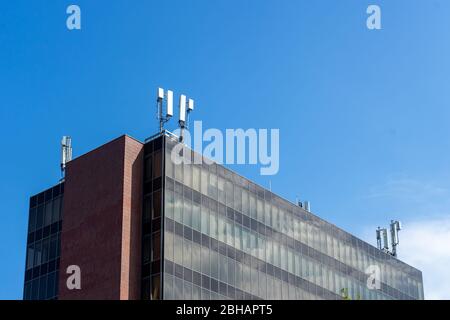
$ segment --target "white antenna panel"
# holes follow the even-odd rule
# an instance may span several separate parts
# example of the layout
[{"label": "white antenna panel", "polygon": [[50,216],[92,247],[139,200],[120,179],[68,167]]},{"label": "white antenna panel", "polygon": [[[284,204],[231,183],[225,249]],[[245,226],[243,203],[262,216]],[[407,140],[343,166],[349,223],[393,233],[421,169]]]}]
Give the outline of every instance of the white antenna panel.
[{"label": "white antenna panel", "polygon": [[179,106],[179,113],[180,111],[179,117],[179,121],[184,123],[186,118],[186,96],[184,95],[180,95]]},{"label": "white antenna panel", "polygon": [[193,111],[194,109],[194,101],[193,99],[189,99],[188,102],[188,111]]},{"label": "white antenna panel", "polygon": [[167,107],[166,114],[168,117],[172,117],[173,115],[173,92],[170,90],[168,90],[167,93]]}]

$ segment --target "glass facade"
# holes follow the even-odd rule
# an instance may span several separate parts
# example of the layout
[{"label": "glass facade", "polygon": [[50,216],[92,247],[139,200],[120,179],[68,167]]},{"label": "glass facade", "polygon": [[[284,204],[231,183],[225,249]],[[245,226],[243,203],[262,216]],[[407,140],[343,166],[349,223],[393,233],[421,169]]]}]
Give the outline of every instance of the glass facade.
[{"label": "glass facade", "polygon": [[[146,143],[143,259],[143,299],[343,299],[343,294],[353,299],[423,299],[422,276],[421,272],[297,206],[266,190],[220,165],[214,164],[174,164],[171,160],[170,153],[177,141],[166,135]],[[381,288],[377,290],[368,290],[366,268],[372,265],[379,266],[381,273]],[[187,148],[184,157],[194,158],[200,156]]]},{"label": "glass facade", "polygon": [[62,222],[62,202],[64,191],[64,184],[61,183],[53,187],[30,198],[29,221],[27,240],[26,263],[25,280],[23,298],[25,300],[43,300],[56,299],[58,290],[58,280],[60,253],[60,237]]}]

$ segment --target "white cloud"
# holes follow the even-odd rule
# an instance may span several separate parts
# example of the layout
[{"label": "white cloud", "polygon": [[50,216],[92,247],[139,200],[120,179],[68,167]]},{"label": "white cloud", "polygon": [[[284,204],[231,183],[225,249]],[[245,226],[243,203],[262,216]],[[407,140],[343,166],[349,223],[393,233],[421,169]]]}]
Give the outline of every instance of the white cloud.
[{"label": "white cloud", "polygon": [[401,232],[399,251],[399,258],[403,261],[421,270],[423,275],[425,296],[426,299],[450,299],[450,216],[446,216],[420,221],[416,221],[404,224],[404,228]]},{"label": "white cloud", "polygon": [[[424,181],[406,176],[398,176],[387,179],[385,183],[371,188],[366,198],[369,203],[373,201],[384,204],[384,210],[396,210],[395,218],[402,218],[403,229],[400,233],[400,244],[398,249],[399,259],[421,270],[423,275],[425,299],[450,299],[450,186],[434,181]],[[363,238],[374,244],[374,225],[364,230]]]}]

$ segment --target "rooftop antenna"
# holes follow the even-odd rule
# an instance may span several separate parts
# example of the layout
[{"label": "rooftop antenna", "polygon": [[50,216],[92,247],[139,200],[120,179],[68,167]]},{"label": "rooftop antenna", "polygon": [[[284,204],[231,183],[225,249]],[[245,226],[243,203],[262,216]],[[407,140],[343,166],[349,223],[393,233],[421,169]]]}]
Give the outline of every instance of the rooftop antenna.
[{"label": "rooftop antenna", "polygon": [[377,245],[378,249],[383,251],[387,253],[389,253],[388,238],[387,233],[387,229],[378,227],[376,231],[377,243]]},{"label": "rooftop antenna", "polygon": [[311,208],[310,205],[310,201],[304,201],[304,207],[306,211],[310,212]]},{"label": "rooftop antenna", "polygon": [[194,100],[186,97],[186,95],[180,95],[179,104],[179,125],[181,130],[180,131],[180,142],[183,142],[184,129],[189,127],[188,126],[189,122],[189,117],[190,113],[194,110]]},{"label": "rooftop antenna", "polygon": [[72,148],[71,137],[69,136],[63,136],[61,142],[61,161],[60,165],[61,171],[61,176],[63,180],[66,166],[67,163],[72,160]]},{"label": "rooftop antenna", "polygon": [[392,254],[395,257],[397,257],[397,247],[399,243],[399,240],[398,231],[402,230],[401,229],[401,222],[393,220],[391,220],[390,227],[391,234]]},{"label": "rooftop antenna", "polygon": [[[173,115],[173,93],[170,89],[165,92],[163,88],[158,88],[157,95],[157,103],[158,117],[160,130],[161,134],[164,130],[164,124],[170,120]],[[166,113],[164,114],[163,110],[164,100],[166,103]]]}]

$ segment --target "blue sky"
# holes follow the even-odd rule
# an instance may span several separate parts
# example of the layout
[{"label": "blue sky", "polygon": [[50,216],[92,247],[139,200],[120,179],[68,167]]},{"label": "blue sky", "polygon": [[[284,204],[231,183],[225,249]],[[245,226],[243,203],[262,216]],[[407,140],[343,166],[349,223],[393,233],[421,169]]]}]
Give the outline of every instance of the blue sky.
[{"label": "blue sky", "polygon": [[[450,253],[442,244],[450,233],[450,125],[450,92],[448,88],[450,69],[450,2],[443,0],[410,0],[270,1],[258,0],[236,1],[143,1],[17,1],[1,3],[0,12],[0,135],[1,198],[0,253],[0,299],[20,299],[22,295],[26,237],[28,197],[56,183],[59,178],[59,142],[62,135],[72,135],[76,157],[124,133],[142,140],[157,131],[154,100],[156,88],[160,86],[195,97],[197,107],[191,119],[202,120],[204,128],[280,128],[280,172],[271,178],[260,176],[258,167],[234,166],[234,170],[266,186],[271,182],[273,191],[293,201],[298,196],[311,201],[314,213],[374,243],[374,229],[394,218],[403,220],[405,229],[399,253],[406,261],[423,269],[427,297],[449,298],[450,273],[439,266],[448,265]],[[73,3],[81,7],[82,31],[69,31],[66,27],[66,7]],[[368,4],[378,4],[382,11],[382,30],[367,30],[366,24]],[[423,245],[422,238],[442,246],[430,253]]]}]

